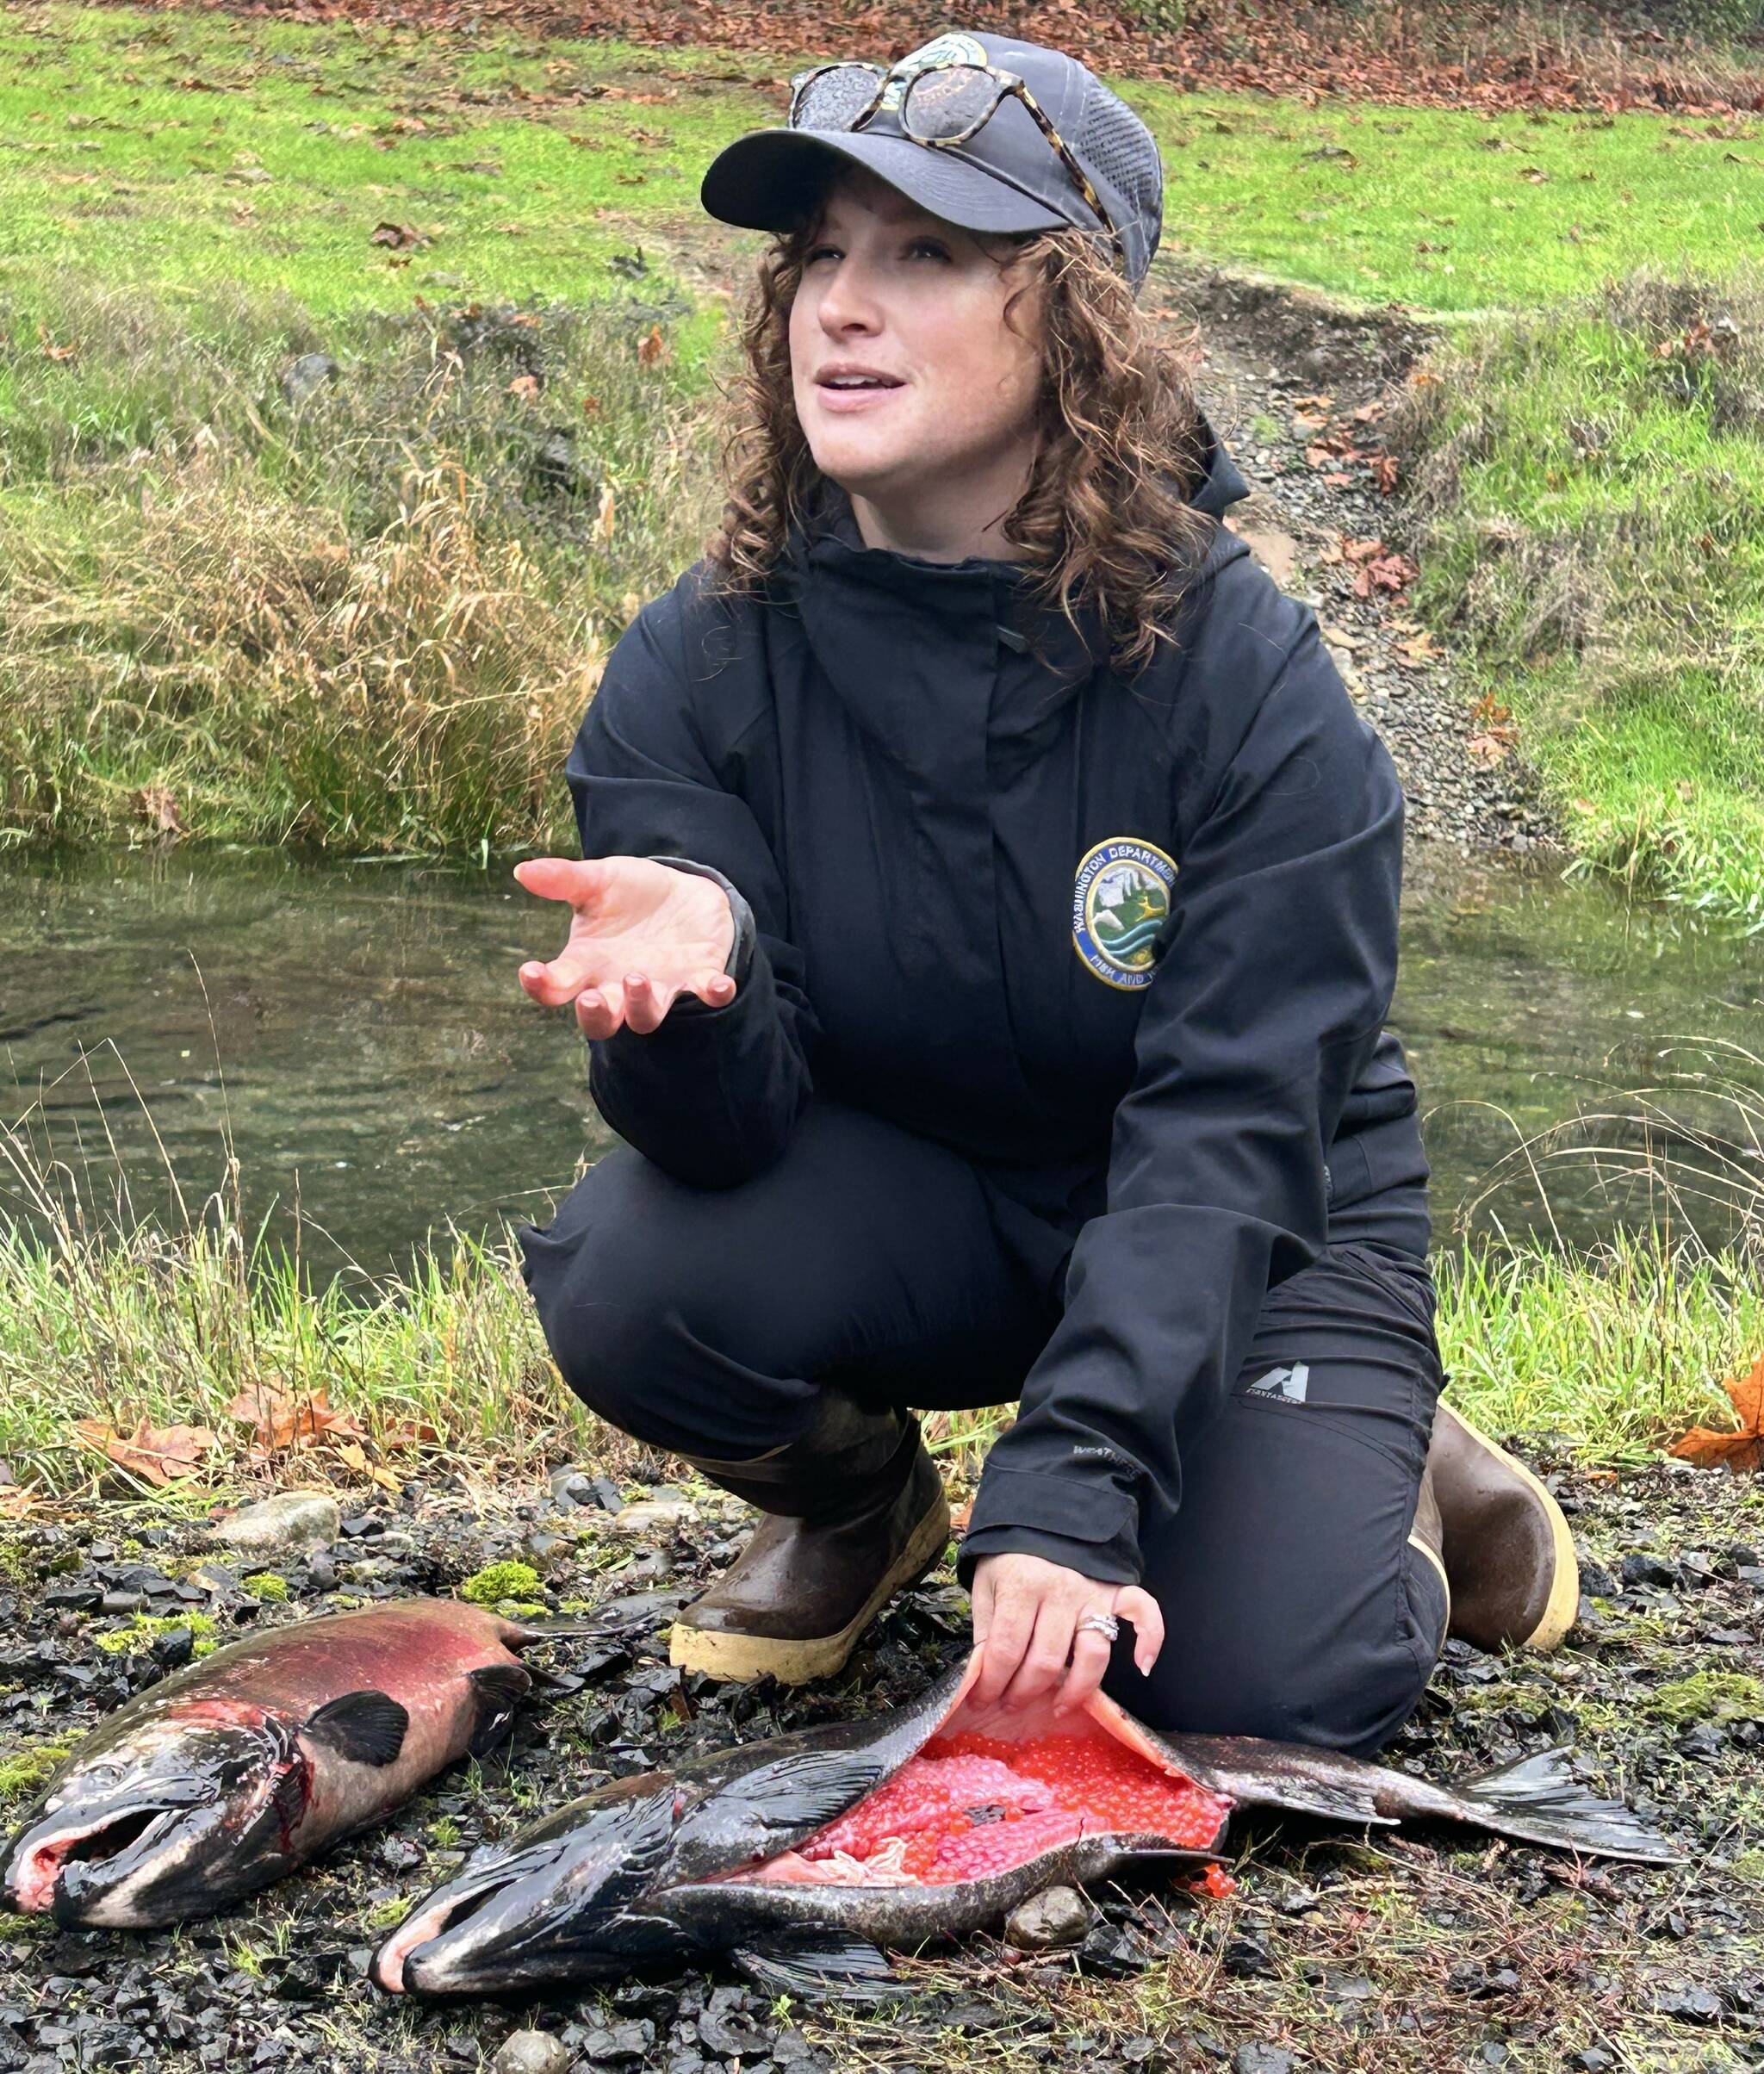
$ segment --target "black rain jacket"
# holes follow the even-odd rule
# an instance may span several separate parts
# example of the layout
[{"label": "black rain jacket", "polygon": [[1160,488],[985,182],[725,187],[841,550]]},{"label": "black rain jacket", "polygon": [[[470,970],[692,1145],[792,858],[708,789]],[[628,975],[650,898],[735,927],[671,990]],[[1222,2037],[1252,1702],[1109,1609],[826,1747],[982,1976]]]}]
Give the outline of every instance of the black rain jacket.
[{"label": "black rain jacket", "polygon": [[[1309,609],[1288,598],[1222,525],[1187,598],[1179,642],[1130,680],[1112,672],[1095,617],[1083,636],[1058,613],[1040,614],[1040,661],[1021,566],[977,557],[941,564],[863,545],[848,496],[830,484],[761,599],[714,599],[699,562],[638,614],[617,643],[567,765],[585,856],[644,855],[705,867],[737,891],[736,997],[720,1009],[680,1003],[657,1032],[593,1043],[590,1088],[609,1125],[680,1181],[727,1188],[779,1158],[812,1087],[950,1144],[975,1162],[997,1216],[1046,1247],[1048,1215],[1074,1228],[1062,1318],[1024,1384],[1018,1420],[991,1449],[959,1568],[1006,1549],[1040,1554],[1103,1580],[1137,1580],[1140,1532],[1179,1504],[1183,1452],[1230,1390],[1269,1288],[1314,1259],[1331,1208],[1425,1176],[1413,1083],[1384,1022],[1395,979],[1403,800],[1390,758],[1347,697]],[[1078,947],[1073,898],[1081,864],[1113,838],[1152,846],[1176,865],[1150,972],[1127,983]],[[1206,478],[1191,501],[1216,519],[1246,486],[1208,431]],[[1117,908],[1091,914],[1102,930],[1137,912]]]}]

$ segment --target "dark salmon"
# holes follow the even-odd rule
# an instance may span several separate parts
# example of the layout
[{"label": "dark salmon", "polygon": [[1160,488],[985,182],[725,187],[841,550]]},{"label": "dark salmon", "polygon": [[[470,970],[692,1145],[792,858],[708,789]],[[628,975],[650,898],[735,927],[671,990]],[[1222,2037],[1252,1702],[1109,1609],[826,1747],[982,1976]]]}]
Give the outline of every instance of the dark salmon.
[{"label": "dark salmon", "polygon": [[971,1657],[910,1705],[871,1720],[803,1731],[609,1785],[473,1859],[413,1909],[376,1953],[372,1975],[383,1989],[435,1995],[490,1992],[620,1974],[643,1963],[697,1960],[722,1951],[767,1988],[799,1993],[872,1993],[890,1977],[879,1946],[912,1947],[997,1924],[1021,1901],[1051,1885],[1101,1878],[1137,1861],[1215,1859],[1235,1809],[1264,1808],[1382,1828],[1412,1818],[1441,1819],[1563,1849],[1668,1864],[1683,1855],[1618,1804],[1595,1798],[1573,1779],[1562,1750],[1532,1756],[1447,1788],[1399,1771],[1301,1746],[1245,1739],[1156,1735],[1100,1694],[1072,1717],[1042,1709],[981,1713],[966,1697],[978,1667]]},{"label": "dark salmon", "polygon": [[0,1857],[0,1892],[20,1912],[51,1912],[65,1926],[155,1927],[209,1913],[280,1878],[338,1838],[383,1819],[442,1767],[494,1737],[534,1681],[513,1653],[535,1633],[461,1602],[417,1599],[312,1619],[229,1645],[146,1691],[89,1736],[51,1779]]}]

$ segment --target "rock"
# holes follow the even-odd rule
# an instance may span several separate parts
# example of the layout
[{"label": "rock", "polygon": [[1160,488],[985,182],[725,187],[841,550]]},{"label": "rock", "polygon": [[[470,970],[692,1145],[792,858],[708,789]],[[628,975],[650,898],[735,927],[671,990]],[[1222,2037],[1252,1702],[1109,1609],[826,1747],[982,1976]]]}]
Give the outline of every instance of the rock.
[{"label": "rock", "polygon": [[1237,2047],[1232,2058],[1233,2074],[1293,2074],[1294,2062],[1290,2054],[1278,2046],[1263,2041],[1246,2041]]},{"label": "rock", "polygon": [[684,1500],[652,1500],[638,1501],[622,1508],[612,1519],[613,1531],[638,1537],[671,1532],[677,1527],[697,1520],[696,1508]]},{"label": "rock", "polygon": [[306,402],[326,383],[337,378],[340,371],[338,363],[329,356],[320,352],[301,354],[289,364],[282,375],[280,385],[284,400],[292,407],[298,407]]},{"label": "rock", "polygon": [[657,2036],[655,2024],[647,2020],[639,2020],[591,2031],[582,2046],[583,2055],[593,2065],[622,2065],[646,2060]]},{"label": "rock", "polygon": [[1008,1918],[1005,1926],[1006,1941],[1022,1950],[1049,1949],[1079,1942],[1086,1936],[1093,1920],[1093,1911],[1085,1898],[1074,1888],[1064,1885],[1050,1887],[1024,1901]]},{"label": "rock", "polygon": [[1720,2021],[1724,2011],[1721,1999],[1711,1990],[1696,1983],[1680,1983],[1659,1990],[1653,1997],[1652,2007],[1655,2013],[1690,2023],[1713,2024]]},{"label": "rock", "polygon": [[214,1538],[231,1547],[255,1550],[323,1545],[337,1539],[341,1528],[340,1509],[334,1499],[318,1492],[292,1491],[279,1493],[243,1508],[229,1520],[212,1531]]},{"label": "rock", "polygon": [[767,2034],[745,2005],[748,1999],[745,1990],[721,1985],[712,1990],[706,2009],[698,2020],[699,2037],[705,2050],[721,2058],[757,2056],[764,2048]]},{"label": "rock", "polygon": [[491,2063],[492,2074],[566,2074],[571,2058],[568,2051],[556,2036],[537,2029],[525,2029],[512,2033],[500,2046]]}]

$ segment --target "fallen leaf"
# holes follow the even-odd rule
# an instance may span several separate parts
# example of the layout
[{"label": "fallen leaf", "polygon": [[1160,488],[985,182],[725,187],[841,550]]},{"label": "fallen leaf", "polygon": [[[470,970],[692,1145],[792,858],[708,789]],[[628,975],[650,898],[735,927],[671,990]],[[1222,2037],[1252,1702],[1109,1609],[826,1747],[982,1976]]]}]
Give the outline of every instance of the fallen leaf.
[{"label": "fallen leaf", "polygon": [[1399,475],[1399,463],[1394,456],[1387,452],[1372,456],[1370,464],[1373,475],[1382,493],[1388,494],[1394,491]]},{"label": "fallen leaf", "polygon": [[672,349],[658,323],[638,343],[637,357],[641,365],[650,366],[661,363],[670,357]]},{"label": "fallen leaf", "polygon": [[428,241],[414,227],[382,220],[370,234],[369,241],[371,245],[399,250],[418,246]]},{"label": "fallen leaf", "polygon": [[138,810],[149,827],[157,833],[175,834],[183,833],[183,825],[176,796],[169,788],[162,786],[149,786],[140,789],[135,797]]},{"label": "fallen leaf", "polygon": [[1701,1426],[1691,1428],[1669,1447],[1671,1455],[1700,1467],[1724,1466],[1734,1475],[1755,1470],[1764,1462],[1764,1356],[1761,1357],[1746,1375],[1728,1379],[1723,1383],[1739,1425],[1737,1431],[1722,1432]]},{"label": "fallen leaf", "polygon": [[115,1465],[160,1488],[193,1472],[217,1445],[217,1436],[209,1429],[181,1425],[156,1429],[143,1417],[132,1435],[124,1437],[115,1427],[98,1419],[78,1420],[73,1430]]},{"label": "fallen leaf", "polygon": [[517,375],[507,385],[507,394],[530,401],[540,394],[539,379],[531,372]]},{"label": "fallen leaf", "polygon": [[592,530],[592,537],[595,544],[603,548],[610,545],[613,536],[615,521],[615,498],[612,487],[609,484],[604,486],[599,507]]},{"label": "fallen leaf", "polygon": [[1399,593],[1418,573],[1414,564],[1399,552],[1377,556],[1363,562],[1357,572],[1354,585],[1355,594],[1363,599],[1370,598],[1375,588]]},{"label": "fallen leaf", "polygon": [[1509,750],[1509,744],[1495,734],[1484,731],[1469,736],[1466,746],[1472,757],[1482,764],[1492,767],[1504,760]]},{"label": "fallen leaf", "polygon": [[263,1383],[239,1393],[226,1408],[226,1414],[254,1427],[254,1452],[264,1456],[293,1446],[297,1443],[333,1435],[340,1441],[366,1437],[351,1413],[332,1406],[323,1389],[292,1397],[273,1384]]}]

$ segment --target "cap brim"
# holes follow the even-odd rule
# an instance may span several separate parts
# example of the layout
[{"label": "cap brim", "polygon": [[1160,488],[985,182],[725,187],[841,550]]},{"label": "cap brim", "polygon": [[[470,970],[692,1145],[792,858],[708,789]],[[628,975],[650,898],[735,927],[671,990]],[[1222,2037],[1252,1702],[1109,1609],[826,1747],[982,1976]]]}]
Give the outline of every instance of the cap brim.
[{"label": "cap brim", "polygon": [[952,152],[921,145],[905,138],[859,132],[804,131],[776,128],[750,133],[725,147],[711,163],[701,183],[700,202],[708,214],[738,227],[772,230],[786,229],[800,218],[831,158],[866,167],[931,213],[959,227],[982,231],[1033,231],[1068,226],[1071,220]]}]

